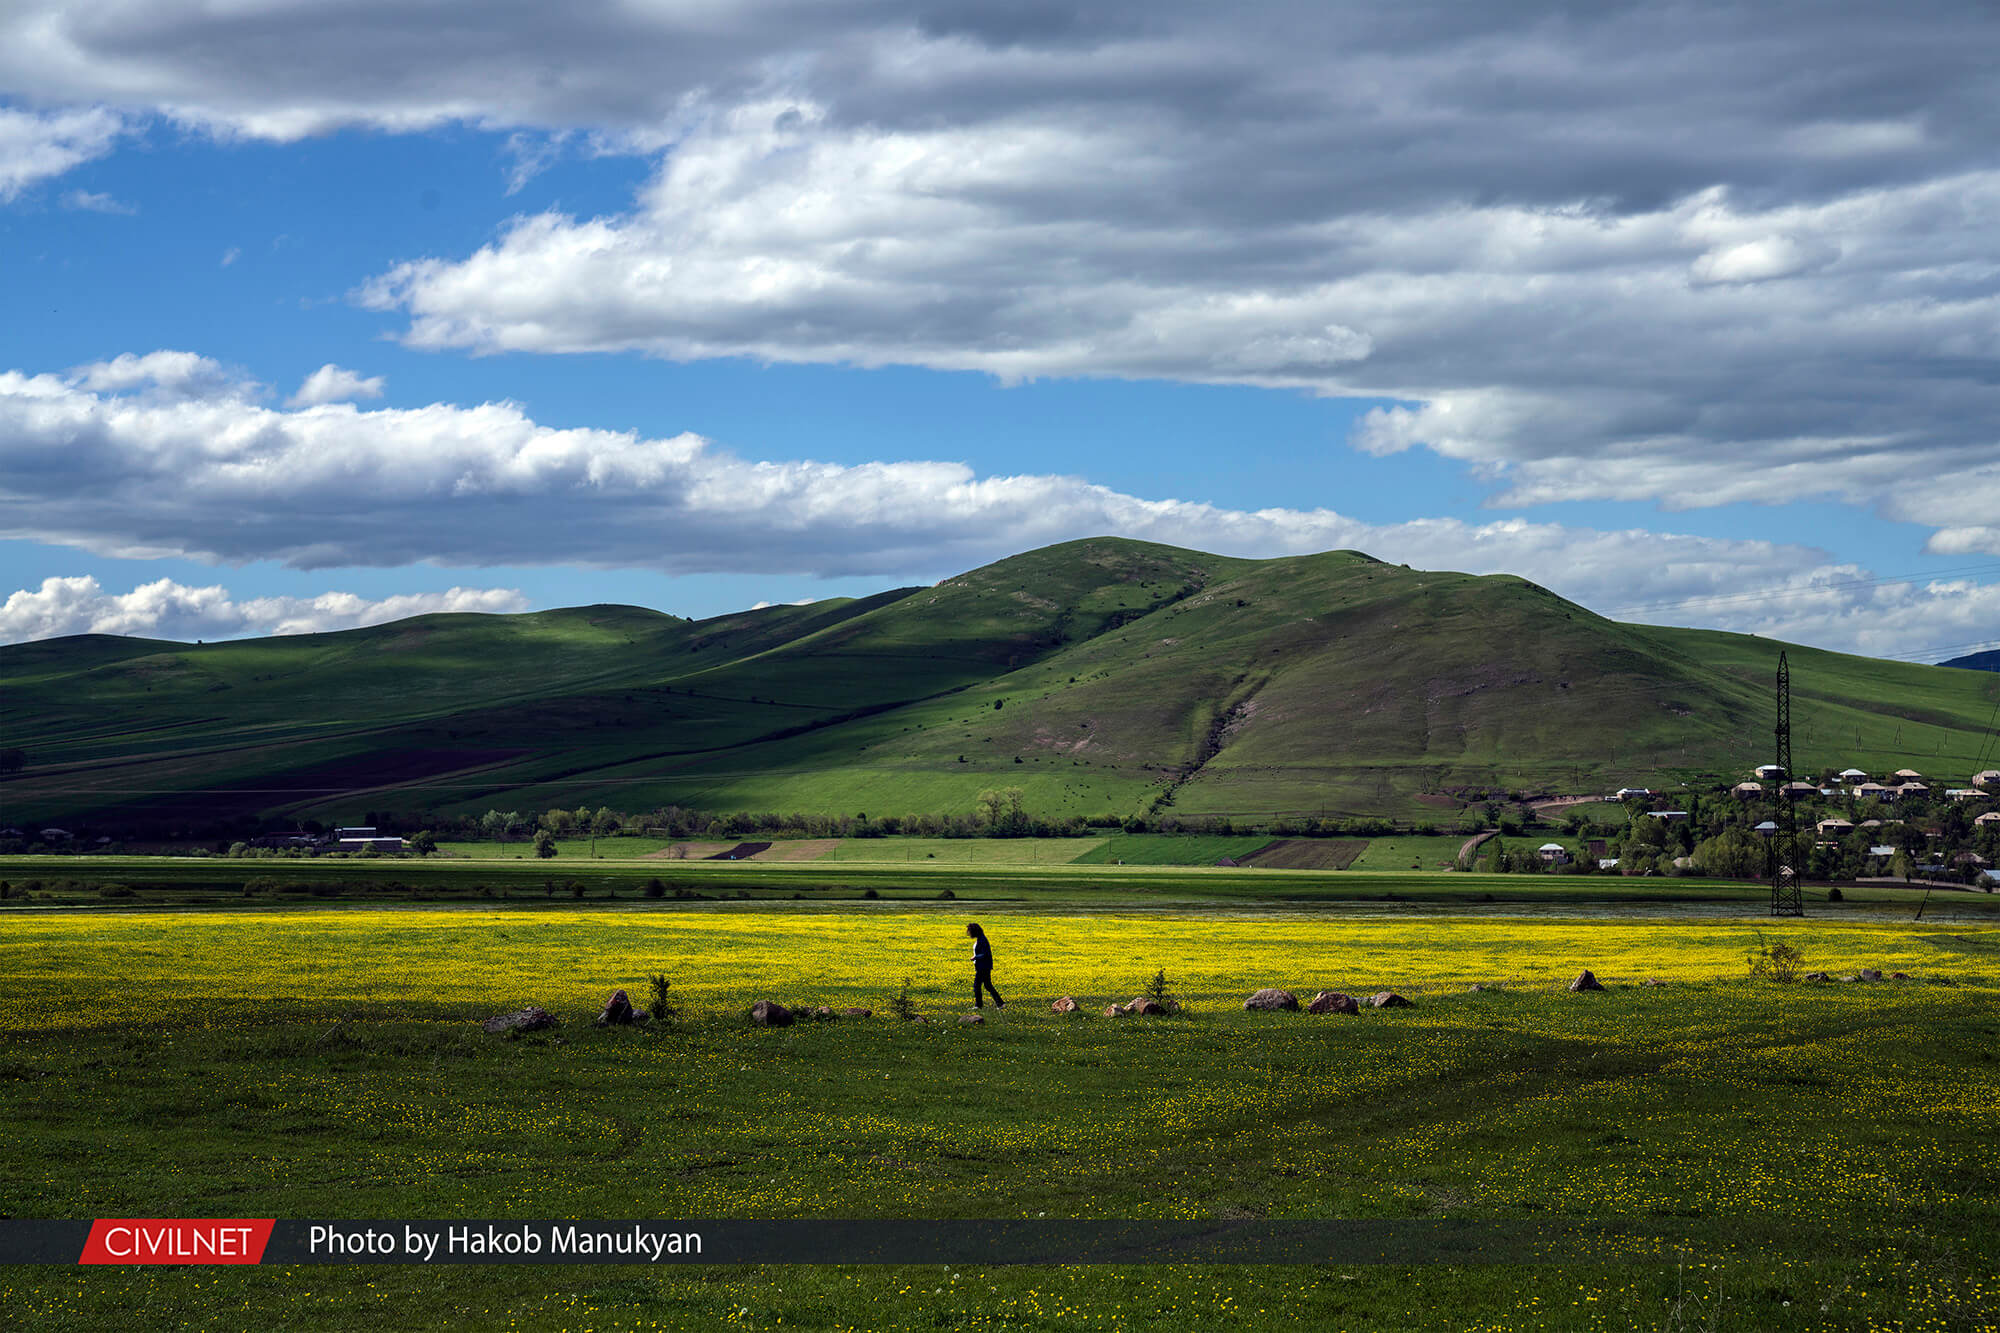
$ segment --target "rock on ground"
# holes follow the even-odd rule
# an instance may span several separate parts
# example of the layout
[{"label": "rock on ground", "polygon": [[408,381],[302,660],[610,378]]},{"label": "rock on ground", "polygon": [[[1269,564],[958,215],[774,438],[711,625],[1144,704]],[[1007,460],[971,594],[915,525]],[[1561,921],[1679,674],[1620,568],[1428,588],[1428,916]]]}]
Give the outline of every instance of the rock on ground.
[{"label": "rock on ground", "polygon": [[1316,994],[1306,1007],[1306,1012],[1314,1014],[1339,1013],[1351,1015],[1359,1015],[1359,1005],[1355,998],[1344,993],[1320,991]]},{"label": "rock on ground", "polygon": [[1128,1014],[1163,1016],[1168,1012],[1167,1007],[1147,996],[1140,996],[1133,999],[1123,1006]]},{"label": "rock on ground", "polygon": [[865,1018],[872,1017],[872,1010],[864,1007],[850,1007],[841,1011],[844,1016],[854,1018]]},{"label": "rock on ground", "polygon": [[645,1011],[636,1009],[631,1005],[626,990],[620,989],[614,991],[595,1021],[596,1026],[644,1024],[651,1016]]},{"label": "rock on ground", "polygon": [[1070,1014],[1080,1012],[1080,1006],[1074,998],[1069,996],[1064,996],[1052,1002],[1051,1007],[1052,1012],[1059,1014]]},{"label": "rock on ground", "polygon": [[963,1025],[978,1025],[986,1023],[985,1017],[979,1013],[963,1014],[958,1021]]},{"label": "rock on ground", "polygon": [[1245,1010],[1274,1010],[1297,1011],[1300,1007],[1297,997],[1290,992],[1279,988],[1261,988],[1246,999],[1243,1006]]},{"label": "rock on ground", "polygon": [[490,1017],[484,1020],[482,1026],[485,1032],[495,1034],[512,1031],[532,1032],[559,1026],[559,1019],[536,1005],[522,1010]]},{"label": "rock on ground", "polygon": [[1103,1012],[1103,1016],[1108,1018],[1112,1017],[1125,1016],[1128,1012],[1123,1005],[1113,1004],[1106,1007]]},{"label": "rock on ground", "polygon": [[794,1016],[786,1006],[774,1001],[760,1000],[751,1005],[750,1014],[752,1022],[759,1025],[776,1027],[789,1026],[794,1022]]},{"label": "rock on ground", "polygon": [[1883,979],[1883,975],[1880,970],[1872,968],[1861,969],[1858,975],[1863,982],[1875,982]]},{"label": "rock on ground", "polygon": [[1602,991],[1606,988],[1595,978],[1592,972],[1586,969],[1579,974],[1569,985],[1568,989],[1572,992],[1595,991]]},{"label": "rock on ground", "polygon": [[1413,1003],[1399,994],[1391,991],[1384,991],[1373,994],[1369,1002],[1374,1008],[1410,1007]]}]

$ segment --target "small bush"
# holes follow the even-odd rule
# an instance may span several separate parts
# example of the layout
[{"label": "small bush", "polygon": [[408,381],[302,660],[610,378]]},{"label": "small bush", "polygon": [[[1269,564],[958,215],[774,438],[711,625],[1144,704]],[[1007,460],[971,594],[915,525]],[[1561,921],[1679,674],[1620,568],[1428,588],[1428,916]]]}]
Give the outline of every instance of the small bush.
[{"label": "small bush", "polygon": [[666,892],[664,883],[657,877],[651,877],[644,887],[644,896],[648,899],[660,899],[664,897]]},{"label": "small bush", "polygon": [[941,900],[954,900],[956,896],[954,890],[947,888],[939,892],[937,898]]},{"label": "small bush", "polygon": [[649,977],[651,996],[650,1010],[653,1021],[661,1023],[674,1023],[677,1019],[681,1010],[672,1001],[670,995],[670,983],[664,975],[655,973]]},{"label": "small bush", "polygon": [[1803,955],[1799,950],[1782,941],[1766,943],[1760,931],[1757,946],[1748,956],[1750,976],[1785,984],[1795,981],[1803,963]]},{"label": "small bush", "polygon": [[1172,983],[1163,968],[1159,968],[1145,986],[1145,995],[1160,1005],[1169,1014],[1180,1014],[1186,1012],[1185,1007],[1178,997],[1171,990]]},{"label": "small bush", "polygon": [[116,899],[131,898],[134,894],[133,889],[128,885],[120,883],[105,883],[98,889],[98,897],[106,899]]},{"label": "small bush", "polygon": [[1828,890],[1827,897],[1827,902],[1839,902],[1844,901],[1844,895],[1839,888],[1835,887]]},{"label": "small bush", "polygon": [[879,899],[879,894],[877,890],[871,887],[865,890],[862,896],[865,899]]},{"label": "small bush", "polygon": [[910,978],[904,977],[900,992],[890,1000],[888,1006],[898,1019],[907,1021],[913,1018],[916,1012],[915,1006],[909,994],[911,983]]}]

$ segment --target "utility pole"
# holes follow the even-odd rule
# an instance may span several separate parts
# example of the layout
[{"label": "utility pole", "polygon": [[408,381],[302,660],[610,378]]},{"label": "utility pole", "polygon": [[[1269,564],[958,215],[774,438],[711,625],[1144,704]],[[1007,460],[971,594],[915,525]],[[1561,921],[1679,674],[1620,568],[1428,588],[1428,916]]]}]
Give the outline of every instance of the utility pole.
[{"label": "utility pole", "polygon": [[1775,731],[1776,751],[1774,761],[1780,770],[1777,792],[1778,826],[1767,847],[1767,869],[1771,891],[1770,914],[1774,917],[1802,917],[1804,913],[1799,877],[1795,868],[1781,860],[1780,847],[1788,858],[1794,851],[1796,824],[1795,801],[1789,789],[1793,776],[1789,669],[1787,655],[1781,651],[1776,678],[1777,717]]}]

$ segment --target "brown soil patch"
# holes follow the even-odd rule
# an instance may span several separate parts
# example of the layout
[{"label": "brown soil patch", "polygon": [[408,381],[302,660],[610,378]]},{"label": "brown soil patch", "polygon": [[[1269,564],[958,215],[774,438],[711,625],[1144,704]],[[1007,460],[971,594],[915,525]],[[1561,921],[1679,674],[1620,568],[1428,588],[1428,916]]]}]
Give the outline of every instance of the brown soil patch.
[{"label": "brown soil patch", "polygon": [[1263,868],[1316,869],[1343,870],[1351,866],[1367,847],[1367,841],[1360,839],[1282,839],[1269,843],[1244,857],[1241,862]]},{"label": "brown soil patch", "polygon": [[725,841],[692,841],[675,844],[648,854],[646,859],[679,859],[692,860],[709,859],[720,853],[725,853],[737,844]]},{"label": "brown soil patch", "polygon": [[830,853],[840,842],[837,838],[803,839],[783,840],[775,842],[766,851],[756,854],[754,859],[764,862],[799,862],[816,860]]}]

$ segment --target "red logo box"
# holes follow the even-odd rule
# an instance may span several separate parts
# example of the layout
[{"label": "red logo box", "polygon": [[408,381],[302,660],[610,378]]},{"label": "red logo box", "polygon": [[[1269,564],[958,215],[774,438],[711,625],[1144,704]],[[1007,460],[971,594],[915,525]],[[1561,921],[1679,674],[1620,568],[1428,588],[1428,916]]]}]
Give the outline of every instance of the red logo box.
[{"label": "red logo box", "polygon": [[84,1264],[256,1264],[262,1259],[275,1219],[96,1219],[78,1262]]}]

